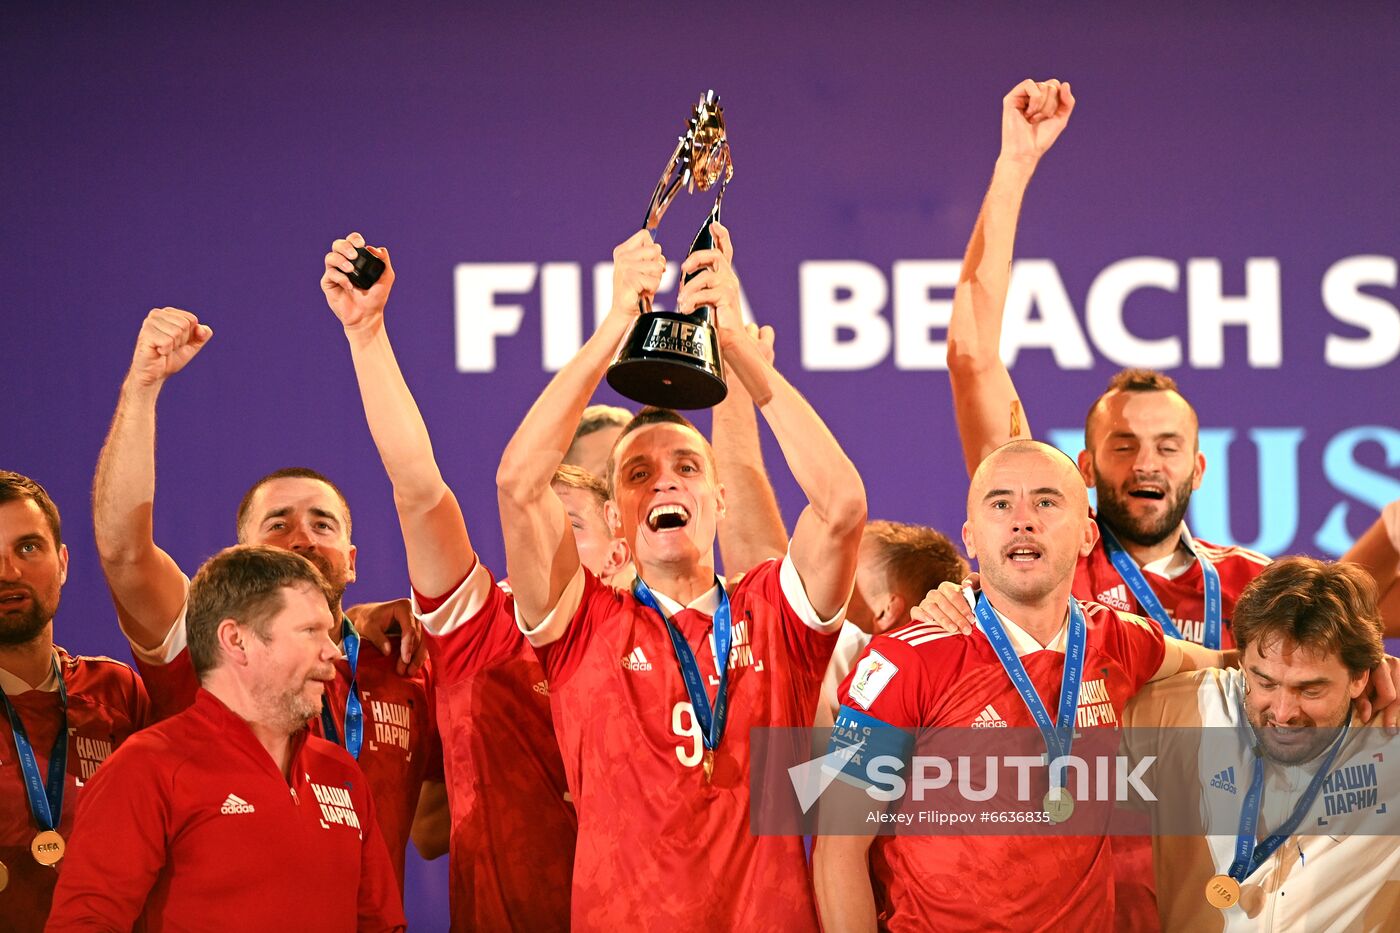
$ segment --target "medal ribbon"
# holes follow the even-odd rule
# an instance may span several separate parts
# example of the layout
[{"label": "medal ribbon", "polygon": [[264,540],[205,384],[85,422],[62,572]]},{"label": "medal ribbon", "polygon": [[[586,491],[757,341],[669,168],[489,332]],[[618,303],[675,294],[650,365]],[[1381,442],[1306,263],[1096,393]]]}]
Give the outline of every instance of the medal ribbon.
[{"label": "medal ribbon", "polygon": [[[364,727],[362,703],[358,693],[357,672],[360,649],[360,638],[348,618],[342,618],[342,643],[350,674],[344,718],[345,734],[344,746],[351,756],[358,760],[363,741]],[[330,706],[328,695],[323,694],[321,717],[324,737],[337,744],[342,744]]]},{"label": "medal ribbon", "polygon": [[1276,831],[1262,842],[1257,842],[1256,832],[1264,782],[1263,754],[1256,746],[1250,787],[1243,801],[1235,850],[1235,859],[1227,873],[1238,882],[1242,882],[1270,857],[1296,830],[1315,800],[1329,773],[1349,730],[1351,719],[1350,712],[1347,721],[1323,762],[1295,806],[1293,813]]},{"label": "medal ribbon", "polygon": [[639,576],[633,582],[633,595],[641,603],[656,612],[665,623],[695,715],[700,726],[705,747],[712,752],[717,750],[723,735],[727,711],[727,695],[728,663],[732,639],[731,611],[729,597],[716,577],[716,585],[720,585],[720,604],[713,618],[713,629],[718,685],[712,708],[694,653],[683,635],[662,609],[656,597]]},{"label": "medal ribbon", "polygon": [[[1146,579],[1140,568],[1105,524],[1096,518],[1104,548],[1113,565],[1146,614],[1157,621],[1167,635],[1180,639],[1181,633]],[[1222,616],[1221,584],[1219,574],[1213,564],[1197,547],[1188,530],[1182,525],[1182,540],[1199,563],[1203,574],[1205,613],[1203,640],[1204,646],[1213,650],[1219,650],[1221,646]]]},{"label": "medal ribbon", "polygon": [[[1070,620],[1056,722],[1051,722],[1048,712],[994,609],[983,595],[979,594],[975,608],[977,618],[997,655],[1003,668],[1032,716],[1044,739],[1048,756],[1047,763],[1070,755],[1074,734],[1074,726],[1084,662],[1087,626],[1083,613],[1074,598],[1069,599]],[[1062,786],[1057,774],[1050,775],[1052,788]]]},{"label": "medal ribbon", "polygon": [[20,717],[4,692],[0,691],[12,728],[31,813],[42,831],[55,831],[60,823],[65,784],[68,745],[67,693],[58,660],[54,656],[53,669],[58,681],[61,721],[49,758],[47,781],[41,778],[36,757]]}]

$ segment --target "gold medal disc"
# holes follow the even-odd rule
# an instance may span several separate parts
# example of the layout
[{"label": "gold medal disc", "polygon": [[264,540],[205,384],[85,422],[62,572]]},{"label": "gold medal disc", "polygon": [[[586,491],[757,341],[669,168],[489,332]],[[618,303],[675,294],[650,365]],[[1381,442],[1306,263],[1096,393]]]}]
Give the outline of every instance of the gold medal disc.
[{"label": "gold medal disc", "polygon": [[1058,824],[1066,822],[1073,814],[1075,804],[1072,796],[1064,786],[1050,789],[1043,799],[1043,809],[1052,822]]},{"label": "gold medal disc", "polygon": [[4,891],[8,884],[9,878],[9,871],[3,862],[0,862],[0,891]]},{"label": "gold medal disc", "polygon": [[1240,884],[1234,878],[1227,874],[1217,874],[1208,881],[1205,890],[1206,900],[1211,906],[1224,911],[1234,906],[1239,901],[1241,892]]},{"label": "gold medal disc", "polygon": [[703,771],[706,783],[712,783],[712,779],[714,766],[714,754],[712,750],[706,748],[703,758]]},{"label": "gold medal disc", "polygon": [[51,866],[56,864],[64,857],[65,843],[62,836],[58,832],[51,830],[46,830],[36,835],[31,844],[31,850],[33,857],[40,865]]}]

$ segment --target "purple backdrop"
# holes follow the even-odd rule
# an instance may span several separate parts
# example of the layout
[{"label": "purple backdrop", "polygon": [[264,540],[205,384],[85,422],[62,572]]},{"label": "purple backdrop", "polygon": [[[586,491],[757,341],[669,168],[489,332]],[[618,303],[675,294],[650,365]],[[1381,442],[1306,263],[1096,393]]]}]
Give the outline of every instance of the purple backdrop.
[{"label": "purple backdrop", "polygon": [[[1388,4],[1275,5],[1263,14],[1214,6],[1130,13],[1114,3],[1055,8],[989,3],[966,9],[907,3],[866,10],[824,0],[801,5],[699,6],[690,22],[653,4],[568,5],[530,11],[486,4],[408,13],[380,5],[195,4],[164,11],[31,5],[7,12],[0,61],[7,101],[0,147],[5,168],[4,426],[0,463],[45,482],[65,513],[72,563],[57,635],[71,649],[126,657],[94,557],[87,504],[92,469],[141,318],[153,305],[183,306],[214,326],[213,343],[161,398],[157,536],[187,570],[231,540],[234,504],[254,476],[286,464],[310,464],[338,479],[353,503],[361,573],[353,599],[402,595],[405,567],[389,490],[363,422],[347,351],[316,284],[329,240],[354,228],[392,249],[399,278],[389,310],[391,334],[486,561],[502,564],[492,479],[501,447],[543,382],[541,313],[566,343],[574,305],[591,321],[594,268],[634,229],[687,108],[707,85],[723,94],[738,169],[725,206],[750,307],[779,330],[779,364],[822,412],[866,476],[872,514],[958,528],[965,481],[936,341],[949,264],[960,256],[996,153],[1000,97],[1023,76],[1072,79],[1080,107],[1028,194],[1020,238],[1019,304],[1048,319],[1056,349],[1024,348],[1013,370],[1037,430],[1073,429],[1130,344],[1116,323],[1163,354],[1200,411],[1211,468],[1191,519],[1198,534],[1284,551],[1337,552],[1400,492],[1400,435],[1395,398],[1400,322],[1397,144],[1388,90],[1398,85],[1400,11]],[[412,869],[409,914],[424,929],[446,924],[445,864]],[[679,201],[661,230],[670,256],[679,258],[704,209]],[[487,343],[477,334],[509,311],[524,309],[517,332]],[[769,443],[780,498],[792,520],[799,495]]]}]

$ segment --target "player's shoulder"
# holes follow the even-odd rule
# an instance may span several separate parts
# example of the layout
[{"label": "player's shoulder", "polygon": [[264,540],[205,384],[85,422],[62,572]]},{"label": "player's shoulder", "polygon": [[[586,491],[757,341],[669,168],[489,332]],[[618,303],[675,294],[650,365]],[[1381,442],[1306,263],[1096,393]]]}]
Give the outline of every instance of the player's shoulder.
[{"label": "player's shoulder", "polygon": [[911,622],[874,637],[867,646],[867,653],[876,652],[927,673],[950,673],[964,666],[980,633],[965,636],[928,623]]},{"label": "player's shoulder", "polygon": [[1227,564],[1235,564],[1254,569],[1255,574],[1273,562],[1271,558],[1259,552],[1240,546],[1215,544],[1197,539],[1193,539],[1198,551],[1216,565]]},{"label": "player's shoulder", "polygon": [[755,566],[725,579],[725,587],[732,600],[771,590],[781,591],[781,568],[784,558],[772,557],[761,562]]},{"label": "player's shoulder", "polygon": [[302,765],[312,781],[319,783],[333,782],[337,783],[352,782],[349,787],[361,782],[363,773],[357,761],[341,746],[318,735],[308,733],[300,753]]},{"label": "player's shoulder", "polygon": [[1159,634],[1163,633],[1161,627],[1155,622],[1143,616],[1087,599],[1076,600],[1085,616],[1086,624],[1091,631],[1096,629],[1117,632],[1126,629],[1139,629]]},{"label": "player's shoulder", "polygon": [[133,711],[137,703],[144,702],[141,678],[133,668],[124,662],[104,656],[73,655],[57,647],[66,688],[70,696],[94,703],[114,706]]}]

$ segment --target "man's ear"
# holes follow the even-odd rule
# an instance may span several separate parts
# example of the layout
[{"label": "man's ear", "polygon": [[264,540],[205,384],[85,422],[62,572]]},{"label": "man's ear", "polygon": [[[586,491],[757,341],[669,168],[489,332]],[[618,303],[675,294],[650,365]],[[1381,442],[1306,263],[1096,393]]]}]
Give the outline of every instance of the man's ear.
[{"label": "man's ear", "polygon": [[1080,557],[1088,556],[1093,550],[1099,539],[1099,531],[1097,523],[1091,519],[1087,515],[1084,517],[1085,529],[1084,539],[1080,546]]},{"label": "man's ear", "polygon": [[61,587],[66,584],[68,570],[69,556],[68,546],[64,544],[58,548],[58,557],[60,568],[59,582]]},{"label": "man's ear", "polygon": [[346,580],[347,584],[352,583],[356,580],[356,568],[357,548],[351,544],[348,553]]},{"label": "man's ear", "polygon": [[602,578],[607,581],[623,570],[631,561],[631,554],[629,546],[623,538],[614,537],[609,544],[607,555],[603,570]]},{"label": "man's ear", "polygon": [[966,555],[970,561],[977,559],[976,549],[973,539],[970,521],[965,521],[962,526],[962,538]]},{"label": "man's ear", "polygon": [[1349,680],[1347,688],[1348,694],[1350,699],[1355,700],[1367,691],[1371,678],[1371,671],[1364,671]]},{"label": "man's ear", "polygon": [[721,483],[716,485],[717,513],[717,520],[724,520],[726,512],[725,499],[725,485]]},{"label": "man's ear", "polygon": [[1200,489],[1206,467],[1206,459],[1204,453],[1198,450],[1196,453],[1192,479],[1192,491]]},{"label": "man's ear", "polygon": [[1078,467],[1085,484],[1089,488],[1093,488],[1095,484],[1095,475],[1093,455],[1086,448],[1079,453],[1077,460]]},{"label": "man's ear", "polygon": [[894,593],[888,594],[885,612],[885,621],[884,632],[899,627],[909,621],[909,605],[902,595]]},{"label": "man's ear", "polygon": [[610,499],[604,503],[603,507],[604,519],[610,534],[615,538],[621,539],[622,533],[620,513],[614,501]]},{"label": "man's ear", "polygon": [[219,622],[216,631],[216,639],[221,655],[227,658],[229,662],[236,665],[245,666],[249,664],[246,647],[247,639],[252,636],[236,619],[226,618]]}]

